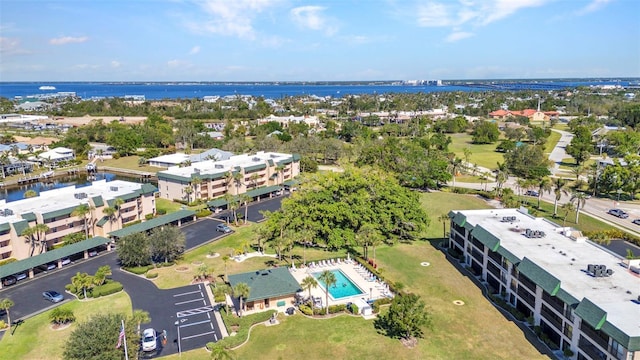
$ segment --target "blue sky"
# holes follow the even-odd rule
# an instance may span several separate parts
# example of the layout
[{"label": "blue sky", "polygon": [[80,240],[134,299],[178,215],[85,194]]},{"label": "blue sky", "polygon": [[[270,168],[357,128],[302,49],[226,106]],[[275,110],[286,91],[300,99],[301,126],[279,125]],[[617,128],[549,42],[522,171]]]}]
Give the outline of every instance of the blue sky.
[{"label": "blue sky", "polygon": [[640,77],[640,0],[329,0],[306,1],[286,0],[71,0],[57,1],[35,0],[1,0],[0,5],[0,81],[321,81],[366,80],[621,77]]}]

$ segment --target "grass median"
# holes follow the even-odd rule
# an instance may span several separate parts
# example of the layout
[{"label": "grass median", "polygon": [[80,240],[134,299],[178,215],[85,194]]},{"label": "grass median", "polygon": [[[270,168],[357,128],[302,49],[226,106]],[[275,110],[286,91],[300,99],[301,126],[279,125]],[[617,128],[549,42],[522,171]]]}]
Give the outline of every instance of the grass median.
[{"label": "grass median", "polygon": [[0,358],[7,359],[54,360],[63,358],[64,345],[78,323],[86,321],[94,314],[106,312],[119,313],[130,315],[132,311],[132,303],[127,293],[121,292],[109,296],[87,301],[73,300],[63,304],[59,307],[72,310],[77,320],[69,326],[58,330],[52,329],[49,315],[52,309],[27,319],[16,328],[13,337],[7,331],[0,341]]}]

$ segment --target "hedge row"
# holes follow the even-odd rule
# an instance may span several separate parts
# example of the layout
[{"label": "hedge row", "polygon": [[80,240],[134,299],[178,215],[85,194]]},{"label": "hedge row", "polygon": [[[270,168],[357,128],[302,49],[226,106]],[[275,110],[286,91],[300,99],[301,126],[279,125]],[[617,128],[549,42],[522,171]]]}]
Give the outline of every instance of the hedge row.
[{"label": "hedge row", "polygon": [[95,298],[110,295],[119,292],[123,290],[123,285],[118,282],[114,281],[112,282],[108,282],[103,285],[93,288],[90,294],[90,296]]}]

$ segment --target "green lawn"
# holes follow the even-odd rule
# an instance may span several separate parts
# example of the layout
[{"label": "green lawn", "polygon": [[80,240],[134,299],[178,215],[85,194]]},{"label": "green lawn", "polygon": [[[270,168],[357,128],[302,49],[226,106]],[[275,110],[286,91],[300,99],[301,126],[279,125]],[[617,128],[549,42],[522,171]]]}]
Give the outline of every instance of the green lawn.
[{"label": "green lawn", "polygon": [[545,144],[545,151],[548,153],[546,154],[550,153],[559,141],[562,135],[554,131],[551,131],[550,135]]},{"label": "green lawn", "polygon": [[88,301],[73,300],[60,306],[72,310],[77,319],[75,323],[65,329],[53,330],[48,317],[52,310],[40,314],[26,320],[15,331],[12,337],[7,331],[0,341],[0,357],[4,359],[16,359],[45,360],[62,359],[64,345],[71,333],[77,327],[76,323],[85,321],[93,314],[100,312],[122,313],[128,315],[132,314],[132,305],[129,297],[124,291],[113,295]]},{"label": "green lawn", "polygon": [[136,155],[130,155],[132,156],[121,157],[118,159],[106,159],[103,161],[98,160],[96,163],[100,169],[101,166],[113,167],[134,170],[144,172],[150,172],[154,174],[160,171],[165,170],[165,168],[162,168],[145,165],[146,166],[139,166],[138,162],[140,157]]},{"label": "green lawn", "polygon": [[496,145],[498,144],[472,144],[471,139],[471,135],[466,133],[460,134],[451,134],[452,143],[448,146],[450,151],[456,154],[456,156],[464,160],[464,155],[463,150],[468,147],[471,151],[469,162],[473,164],[491,169],[496,168],[497,162],[504,162],[503,154],[495,151]]},{"label": "green lawn", "polygon": [[167,214],[175,212],[181,209],[182,208],[182,204],[166,199],[160,198],[156,198],[156,209],[158,212],[162,210],[166,211]]}]

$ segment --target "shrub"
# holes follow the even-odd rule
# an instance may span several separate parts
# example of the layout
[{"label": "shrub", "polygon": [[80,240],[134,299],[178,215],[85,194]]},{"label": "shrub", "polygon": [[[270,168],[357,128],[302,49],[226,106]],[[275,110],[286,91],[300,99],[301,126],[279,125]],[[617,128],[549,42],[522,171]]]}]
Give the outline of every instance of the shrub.
[{"label": "shrub", "polygon": [[134,221],[123,225],[123,229],[124,228],[138,224],[142,222],[142,220],[136,220]]},{"label": "shrub", "polygon": [[165,209],[157,209],[156,211],[157,215],[165,215],[167,212],[167,210]]},{"label": "shrub", "polygon": [[329,306],[329,313],[331,314],[343,312],[346,310],[346,305],[344,304],[337,304],[339,305],[335,305]]},{"label": "shrub", "polygon": [[212,213],[212,211],[208,209],[201,209],[195,214],[197,218],[200,218],[210,216]]},{"label": "shrub", "polygon": [[49,317],[50,321],[55,324],[65,324],[76,320],[75,314],[74,316],[72,309],[57,307],[50,313]]},{"label": "shrub", "polygon": [[392,299],[388,298],[381,298],[376,300],[375,300],[372,305],[372,311],[375,313],[379,313],[380,306],[390,304],[392,301]]},{"label": "shrub", "polygon": [[304,305],[299,305],[299,310],[304,314],[308,316],[310,316],[314,315],[314,313],[312,309],[307,305],[302,304]]},{"label": "shrub", "polygon": [[114,281],[109,281],[103,285],[95,287],[91,292],[91,297],[98,298],[96,297],[105,296],[119,292],[123,290],[123,287],[121,283]]},{"label": "shrub", "polygon": [[14,258],[10,258],[5,260],[0,261],[0,266],[2,266],[10,263],[15,262],[18,260]]},{"label": "shrub", "polygon": [[358,315],[359,313],[359,309],[357,305],[353,303],[350,306],[351,312],[354,314]]},{"label": "shrub", "polygon": [[7,327],[7,325],[5,321],[4,320],[0,320],[0,329],[3,329]]},{"label": "shrub", "polygon": [[135,274],[140,275],[144,274],[153,267],[152,265],[148,265],[146,266],[134,267],[124,268],[125,270]]},{"label": "shrub", "polygon": [[154,215],[150,213],[151,214],[146,214],[145,216],[145,220],[147,220],[147,221],[153,218],[154,216]]},{"label": "shrub", "polygon": [[145,276],[148,279],[152,279],[157,278],[159,274],[156,272],[147,272]]},{"label": "shrub", "polygon": [[574,353],[570,348],[565,348],[563,352],[564,356],[569,358],[572,357],[573,357]]}]

